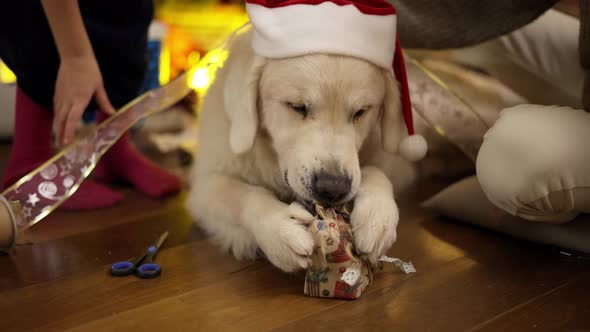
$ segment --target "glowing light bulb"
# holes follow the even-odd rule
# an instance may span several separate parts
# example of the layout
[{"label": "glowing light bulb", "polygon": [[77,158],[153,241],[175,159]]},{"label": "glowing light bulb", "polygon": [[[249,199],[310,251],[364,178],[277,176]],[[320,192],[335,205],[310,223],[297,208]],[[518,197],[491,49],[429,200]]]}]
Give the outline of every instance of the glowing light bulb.
[{"label": "glowing light bulb", "polygon": [[205,88],[209,85],[210,79],[210,77],[209,72],[207,68],[200,68],[195,71],[195,72],[192,77],[191,82],[191,87],[194,89],[200,90]]},{"label": "glowing light bulb", "polygon": [[8,84],[15,83],[16,81],[16,77],[12,71],[1,61],[0,62],[0,83]]}]

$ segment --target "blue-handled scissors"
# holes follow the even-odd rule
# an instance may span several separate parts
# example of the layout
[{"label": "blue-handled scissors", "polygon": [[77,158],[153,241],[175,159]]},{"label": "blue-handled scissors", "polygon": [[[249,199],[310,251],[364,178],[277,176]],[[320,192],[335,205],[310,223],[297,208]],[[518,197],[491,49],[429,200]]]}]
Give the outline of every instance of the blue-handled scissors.
[{"label": "blue-handled scissors", "polygon": [[166,230],[159,238],[155,245],[150,246],[147,250],[146,253],[134,261],[123,261],[112,264],[110,272],[112,276],[120,277],[135,274],[137,277],[145,279],[155,278],[161,274],[161,269],[160,265],[153,262],[156,255],[159,249],[168,236],[168,232]]}]

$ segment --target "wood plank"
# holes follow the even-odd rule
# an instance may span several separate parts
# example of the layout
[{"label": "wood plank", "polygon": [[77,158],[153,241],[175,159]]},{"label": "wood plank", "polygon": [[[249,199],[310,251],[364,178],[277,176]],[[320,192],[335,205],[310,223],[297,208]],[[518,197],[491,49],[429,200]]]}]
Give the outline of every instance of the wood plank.
[{"label": "wood plank", "polygon": [[[98,268],[116,261],[130,258],[143,252],[150,244],[154,243],[158,236],[167,229],[170,235],[164,244],[163,249],[169,248],[181,244],[204,239],[204,234],[197,228],[184,210],[164,210],[149,217],[142,217],[138,220],[113,226],[109,228],[96,230],[47,241],[37,242],[32,245],[19,247],[13,254],[0,257],[0,291],[4,291],[50,280],[84,271],[94,271]],[[67,220],[71,222],[86,223],[87,219]]]},{"label": "wood plank", "polygon": [[[189,293],[207,287],[202,296],[209,298],[219,298],[218,303],[223,307],[237,304],[251,308],[253,316],[258,317],[263,313],[259,305],[237,302],[234,288],[240,287],[252,295],[250,301],[265,301],[267,293],[271,289],[271,297],[291,296],[302,302],[304,310],[308,310],[307,301],[314,301],[304,297],[302,291],[303,283],[302,279],[292,279],[264,263],[258,263],[265,267],[265,272],[250,272],[246,271],[234,274],[231,281],[227,281],[228,275],[221,273],[215,273],[217,264],[234,260],[220,253],[211,244],[198,241],[188,247],[198,246],[198,250],[179,250],[175,248],[164,250],[159,261],[167,272],[160,279],[156,294],[150,288],[128,290],[117,286],[104,273],[106,265],[97,270],[97,265],[90,264],[86,269],[95,269],[87,274],[80,273],[28,287],[11,292],[4,292],[6,309],[13,300],[18,311],[35,310],[40,312],[35,322],[27,322],[26,316],[20,318],[14,317],[16,321],[0,329],[5,330],[15,329],[23,324],[28,327],[47,327],[50,323],[57,330],[75,326],[85,321],[89,321],[118,314],[114,317],[122,317],[124,311],[130,309],[129,300],[135,307],[139,304],[132,298],[139,297],[143,298],[142,305],[162,301],[185,292]],[[407,255],[413,259],[414,251],[422,254],[415,259],[416,264],[425,269],[430,266],[443,264],[452,259],[463,256],[463,252],[429,238],[428,234],[412,236],[420,232],[419,223],[408,223],[406,240],[400,242],[405,249],[399,250],[398,255]],[[110,235],[106,233],[102,234],[87,233],[106,242],[124,240],[126,231],[113,231]],[[427,251],[416,248],[425,242],[430,244],[445,255],[430,255]],[[80,238],[77,243],[70,243],[67,248],[94,247],[88,244],[82,245],[85,241],[92,241],[91,238]],[[395,281],[406,277],[390,267],[389,274]],[[209,317],[215,317],[214,308],[208,304],[203,315]],[[207,279],[207,282],[195,282],[209,274],[215,275],[216,280]],[[374,283],[388,282],[387,273]],[[247,266],[248,262],[232,266],[237,269]],[[187,314],[193,315],[194,308],[186,306]],[[219,323],[217,319],[208,319],[209,324]],[[180,280],[184,282],[185,287],[175,286]],[[336,301],[319,302],[323,305],[330,305]],[[260,282],[261,274],[267,280],[266,284]],[[293,308],[278,306],[293,313]],[[120,226],[133,229],[134,224]],[[86,252],[80,257],[93,257]],[[49,307],[44,306],[49,301],[54,304]],[[154,310],[159,311],[162,306],[156,305]],[[109,247],[98,243],[97,248]],[[170,271],[175,271],[174,277],[169,276]],[[110,240],[109,236],[121,236]],[[269,288],[272,283],[276,285],[274,289]],[[95,299],[100,299],[100,303],[95,303]],[[411,238],[423,240],[417,242]],[[286,316],[276,316],[280,319]],[[98,253],[102,249],[95,249]],[[225,284],[214,285],[220,282]],[[151,311],[147,317],[152,316]]]},{"label": "wood plank", "polygon": [[[492,255],[474,256],[458,259],[436,271],[426,271],[412,278],[370,294],[353,303],[346,303],[295,321],[276,329],[280,331],[358,330],[379,330],[385,327],[393,331],[462,331],[566,283],[579,272],[589,270],[588,266],[582,266],[532,252],[535,248],[522,248],[518,251],[513,245],[512,248],[497,248]],[[518,328],[511,331],[524,331]]]},{"label": "wood plank", "polygon": [[543,295],[526,302],[519,306],[475,327],[473,330],[482,331],[524,331],[528,330],[543,331],[586,331],[590,330],[590,281],[590,273],[586,273],[577,277],[572,281]]},{"label": "wood plank", "polygon": [[157,215],[164,215],[177,213],[184,214],[184,201],[186,194],[184,192],[176,196],[166,199],[153,199],[130,189],[119,190],[125,197],[121,203],[112,207],[97,210],[69,212],[70,211],[55,211],[46,218],[19,235],[18,242],[23,243],[31,242],[38,243],[45,241],[57,239],[81,233],[102,230],[125,223],[134,222],[145,219],[150,219]]},{"label": "wood plank", "polygon": [[[217,330],[232,331],[265,330],[307,317],[314,317],[319,312],[336,313],[325,316],[317,317],[317,321],[327,321],[326,317],[342,318],[337,313],[348,311],[339,309],[360,304],[363,300],[383,293],[383,289],[396,289],[396,285],[418,284],[418,279],[422,280],[426,277],[439,275],[437,271],[455,261],[464,259],[465,252],[451,243],[424,231],[421,222],[406,222],[401,226],[401,232],[405,234],[391,251],[391,255],[413,260],[418,270],[418,275],[405,275],[389,265],[381,272],[377,274],[373,283],[358,302],[309,298],[303,295],[303,278],[301,273],[291,278],[277,271],[268,265],[261,269],[243,271],[238,277],[196,289],[189,292],[143,305],[131,310],[104,317],[75,328],[76,331],[99,331],[135,329],[150,330],[172,329],[176,330]],[[471,247],[479,247],[482,252],[475,252],[487,257],[487,253],[497,246],[504,246],[506,250],[497,250],[501,258],[519,249],[511,239],[496,237],[485,238],[483,231],[437,222],[432,224],[431,228],[445,228],[446,233],[454,234],[449,237],[462,242],[471,242]],[[64,322],[63,328],[76,325]],[[311,324],[302,324],[299,328],[308,328]],[[458,265],[462,270],[466,270],[463,265]],[[471,263],[474,259],[465,259]],[[465,285],[462,279],[460,286]],[[343,323],[342,329],[348,323]]]},{"label": "wood plank", "polygon": [[[124,200],[113,207],[96,210],[71,212],[57,210],[23,233],[19,234],[18,243],[33,242],[37,243],[60,238],[80,233],[103,229],[128,222],[132,222],[155,215],[175,211],[184,210],[184,203],[186,196],[186,192],[166,199],[153,199],[130,188],[110,186],[124,195]],[[11,145],[4,143],[0,143],[0,175],[2,174],[7,161]]]},{"label": "wood plank", "polygon": [[108,275],[108,265],[96,265],[93,272],[77,273],[50,281],[14,290],[5,291],[0,294],[0,312],[11,312],[0,319],[0,331],[25,331],[41,328],[45,331],[62,331],[67,327],[79,325],[91,320],[115,314],[148,303],[179,294],[230,278],[237,278],[237,272],[251,266],[258,267],[251,262],[238,262],[224,254],[213,249],[211,244],[205,241],[199,241],[179,246],[163,250],[157,260],[163,270],[160,278],[145,280],[134,277],[115,278]]}]

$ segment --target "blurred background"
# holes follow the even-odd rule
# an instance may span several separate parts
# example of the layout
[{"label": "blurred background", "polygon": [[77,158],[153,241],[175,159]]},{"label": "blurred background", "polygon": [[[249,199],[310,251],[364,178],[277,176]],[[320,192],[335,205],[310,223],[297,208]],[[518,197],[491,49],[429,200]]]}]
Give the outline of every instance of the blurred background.
[{"label": "blurred background", "polygon": [[[145,83],[146,90],[168,82],[190,67],[194,66],[211,52],[207,60],[214,62],[221,62],[222,58],[212,52],[224,39],[231,32],[248,21],[243,2],[239,1],[189,0],[155,0],[155,18],[150,29],[150,66],[148,76]],[[14,98],[16,77],[4,64],[0,58],[0,120],[0,138],[9,139],[12,135]],[[196,73],[191,81],[196,91],[202,91],[210,84],[213,74],[205,68]]]},{"label": "blurred background", "polygon": [[[177,77],[185,71],[199,64],[201,68],[189,79],[195,92],[181,102],[165,112],[157,114],[143,121],[132,129],[132,137],[135,144],[144,154],[185,179],[188,168],[192,161],[197,142],[197,114],[198,100],[214,78],[215,70],[223,61],[226,55],[218,48],[230,33],[248,21],[244,3],[240,1],[192,0],[155,0],[155,16],[149,31],[149,67],[143,90],[146,91],[167,83]],[[13,134],[16,77],[0,59],[0,141],[10,144]],[[94,114],[87,111],[79,129],[80,136],[94,127]]]}]

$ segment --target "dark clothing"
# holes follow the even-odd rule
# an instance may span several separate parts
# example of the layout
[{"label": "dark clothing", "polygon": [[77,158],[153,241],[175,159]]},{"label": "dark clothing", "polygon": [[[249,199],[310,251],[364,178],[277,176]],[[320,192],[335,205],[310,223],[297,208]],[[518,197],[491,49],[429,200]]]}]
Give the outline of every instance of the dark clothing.
[{"label": "dark clothing", "polygon": [[[107,93],[113,105],[117,109],[138,95],[147,69],[147,32],[153,17],[153,0],[79,0],[83,20],[102,74]],[[2,4],[4,16],[0,23],[0,57],[16,75],[18,84],[25,94],[41,105],[51,108],[54,92],[54,88],[59,66],[59,57],[49,25],[39,0],[11,0]]]}]

